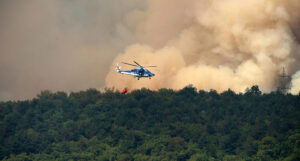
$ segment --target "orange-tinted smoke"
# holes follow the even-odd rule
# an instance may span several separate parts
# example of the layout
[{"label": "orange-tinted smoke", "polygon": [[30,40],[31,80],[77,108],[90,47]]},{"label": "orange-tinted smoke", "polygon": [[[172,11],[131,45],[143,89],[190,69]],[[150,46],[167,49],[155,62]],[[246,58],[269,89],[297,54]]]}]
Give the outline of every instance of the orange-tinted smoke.
[{"label": "orange-tinted smoke", "polygon": [[[236,0],[228,0],[224,1],[216,0],[189,0],[187,1],[175,0],[171,2],[166,0],[148,0],[148,11],[135,11],[127,15],[127,23],[134,27],[137,39],[137,43],[129,46],[114,60],[113,67],[116,63],[124,61],[129,63],[134,60],[144,65],[158,65],[158,71],[152,70],[156,75],[152,80],[144,79],[138,81],[132,77],[118,74],[112,69],[106,77],[106,86],[120,89],[126,87],[133,89],[145,87],[151,89],[168,88],[179,89],[191,84],[200,89],[223,91],[230,88],[237,92],[243,92],[248,87],[258,84],[265,93],[277,89],[279,70],[285,67],[291,76],[299,70],[299,58],[300,52],[299,42],[300,2],[296,0],[246,0],[242,1]],[[122,67],[129,69],[132,67],[126,66]],[[300,86],[297,82],[295,86]]]}]

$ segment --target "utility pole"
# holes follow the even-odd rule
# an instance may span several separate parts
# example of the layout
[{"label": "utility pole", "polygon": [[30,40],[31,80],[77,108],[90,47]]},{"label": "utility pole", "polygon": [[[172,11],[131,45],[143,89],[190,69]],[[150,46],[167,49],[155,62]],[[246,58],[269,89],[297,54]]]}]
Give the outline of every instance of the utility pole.
[{"label": "utility pole", "polygon": [[290,84],[291,78],[290,76],[286,74],[285,69],[283,66],[282,72],[279,76],[279,82],[278,91],[279,91],[284,94],[286,94],[290,89]]}]

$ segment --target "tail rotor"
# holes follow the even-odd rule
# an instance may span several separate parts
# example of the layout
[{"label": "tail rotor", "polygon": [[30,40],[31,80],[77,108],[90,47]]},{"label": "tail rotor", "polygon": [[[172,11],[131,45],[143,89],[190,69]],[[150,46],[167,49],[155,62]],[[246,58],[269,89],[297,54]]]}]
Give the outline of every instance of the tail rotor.
[{"label": "tail rotor", "polygon": [[121,71],[121,65],[120,67],[117,63],[116,67],[116,71],[119,72]]}]

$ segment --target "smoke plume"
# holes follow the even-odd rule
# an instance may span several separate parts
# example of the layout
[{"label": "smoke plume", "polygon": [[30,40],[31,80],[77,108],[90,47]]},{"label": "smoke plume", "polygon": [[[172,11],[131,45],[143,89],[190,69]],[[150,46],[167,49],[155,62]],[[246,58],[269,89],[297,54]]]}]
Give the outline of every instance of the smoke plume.
[{"label": "smoke plume", "polygon": [[[287,69],[288,74],[292,75],[300,70],[299,62],[300,58],[300,2],[297,0],[216,0],[174,0],[170,1],[164,0],[147,0],[147,10],[135,10],[129,13],[126,17],[126,25],[130,27],[136,39],[136,43],[129,46],[115,58],[112,68],[106,78],[106,87],[113,87],[118,89],[126,87],[130,89],[134,89],[144,87],[152,89],[165,88],[179,89],[187,85],[191,84],[200,89],[223,91],[229,88],[237,92],[243,92],[248,87],[255,85],[259,85],[264,92],[269,92],[276,89],[278,84],[278,76],[283,66]],[[157,75],[150,80],[144,79],[138,81],[132,77],[121,75],[113,71],[114,65],[120,62],[131,62],[134,60],[143,65],[155,65],[159,67],[157,71],[153,69],[148,69]],[[293,93],[299,92],[299,81],[293,79]],[[123,66],[123,69],[130,69],[130,67]],[[295,75],[293,78],[298,79]]]},{"label": "smoke plume", "polygon": [[[299,93],[299,83],[297,73],[300,68],[300,9],[300,0],[171,0],[91,0],[87,1],[77,0],[32,0],[28,1],[18,0],[0,0],[0,101],[32,98],[42,90],[48,89],[54,91],[75,91],[96,88],[112,87],[119,89],[126,87],[132,89],[144,87],[152,89],[165,88],[179,89],[187,85],[192,84],[199,89],[224,91],[230,88],[238,92],[243,91],[248,87],[255,84],[260,86],[264,92],[275,90],[278,84],[278,76],[283,66],[287,70],[287,74],[292,75],[293,93]],[[158,65],[157,69],[153,68],[149,70],[157,75],[151,79],[142,79],[138,81],[132,77],[118,74],[114,70],[116,64],[122,61],[130,62],[134,60],[143,65]],[[122,65],[124,70],[132,68]]]}]

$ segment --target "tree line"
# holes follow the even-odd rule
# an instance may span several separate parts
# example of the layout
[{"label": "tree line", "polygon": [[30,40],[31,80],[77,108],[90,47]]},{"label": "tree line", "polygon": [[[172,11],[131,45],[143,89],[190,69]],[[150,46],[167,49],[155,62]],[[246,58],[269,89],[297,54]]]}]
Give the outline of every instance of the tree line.
[{"label": "tree line", "polygon": [[283,94],[279,92],[262,93],[257,86],[250,87],[245,93],[236,93],[229,89],[221,94],[213,90],[208,91],[198,90],[190,85],[180,90],[162,89],[154,91],[145,88],[133,91],[124,95],[117,91],[109,89],[103,92],[93,89],[72,93],[44,91],[32,100],[0,102],[0,160],[11,161],[41,161],[45,160],[54,161],[112,161],[116,160],[121,161],[267,161],[271,160],[280,161],[295,161],[300,160],[300,95]]}]

